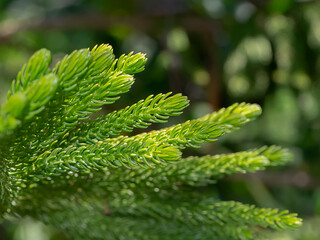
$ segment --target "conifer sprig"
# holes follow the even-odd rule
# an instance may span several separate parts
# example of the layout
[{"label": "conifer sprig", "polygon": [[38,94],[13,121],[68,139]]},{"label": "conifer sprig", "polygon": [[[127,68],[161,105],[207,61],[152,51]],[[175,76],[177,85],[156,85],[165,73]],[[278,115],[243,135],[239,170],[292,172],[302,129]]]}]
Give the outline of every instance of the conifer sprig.
[{"label": "conifer sprig", "polygon": [[[101,110],[103,105],[114,103],[123,94],[129,91],[134,81],[133,75],[142,71],[146,60],[145,55],[129,53],[116,58],[110,45],[103,44],[90,49],[77,50],[66,56],[51,69],[50,65],[51,55],[48,50],[42,49],[35,53],[23,67],[12,84],[7,100],[0,109],[0,218],[15,216],[30,216],[64,231],[73,239],[254,239],[253,227],[257,226],[279,230],[299,226],[301,221],[296,215],[276,210],[259,208],[249,205],[231,201],[225,202],[203,194],[200,196],[197,187],[213,184],[220,178],[228,174],[251,172],[286,163],[292,158],[287,150],[274,146],[230,154],[182,158],[183,150],[188,147],[199,147],[202,143],[215,141],[221,136],[239,128],[261,114],[261,108],[255,104],[236,104],[200,118],[162,129],[134,135],[128,134],[135,128],[145,128],[154,123],[165,123],[169,117],[179,115],[189,102],[185,96],[170,93],[151,96],[123,109],[104,114]],[[103,114],[98,118],[94,113],[99,111]]]},{"label": "conifer sprig", "polygon": [[94,139],[94,138],[102,140],[108,137],[112,137],[119,136],[122,131],[131,132],[135,128],[147,128],[152,123],[165,123],[170,116],[175,116],[180,115],[183,109],[188,106],[189,102],[186,98],[180,94],[170,96],[170,92],[166,94],[159,94],[154,97],[152,95],[131,106],[129,106],[121,110],[110,113],[105,116],[99,118],[92,122],[88,130],[87,138]]},{"label": "conifer sprig", "polygon": [[165,168],[143,169],[137,169],[133,171],[129,169],[114,170],[102,175],[95,180],[98,182],[113,184],[117,184],[118,189],[125,186],[130,189],[152,186],[150,187],[161,187],[166,188],[177,185],[204,186],[215,183],[218,179],[230,174],[252,172],[265,169],[268,166],[282,165],[292,160],[292,155],[287,149],[283,149],[277,146],[265,147],[248,151],[229,154],[225,154],[212,156],[194,157],[194,156],[183,159],[174,164],[167,165]]},{"label": "conifer sprig", "polygon": [[166,220],[183,223],[192,226],[210,225],[210,224],[223,226],[227,223],[229,224],[243,226],[257,226],[268,227],[279,230],[294,226],[298,226],[301,224],[301,220],[295,216],[297,214],[289,214],[288,211],[279,211],[275,209],[268,209],[258,208],[254,206],[232,201],[215,202],[214,200],[207,200],[196,204],[166,202],[162,203],[153,201],[138,200],[131,198],[127,198],[123,199],[117,199],[109,204],[109,208],[113,215],[139,217],[147,217],[155,219],[159,221]]}]

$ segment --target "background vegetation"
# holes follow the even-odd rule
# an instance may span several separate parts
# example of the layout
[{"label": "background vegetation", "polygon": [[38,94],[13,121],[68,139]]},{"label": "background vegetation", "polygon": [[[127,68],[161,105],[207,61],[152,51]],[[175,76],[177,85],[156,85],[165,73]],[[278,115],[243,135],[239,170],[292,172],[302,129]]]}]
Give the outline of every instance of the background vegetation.
[{"label": "background vegetation", "polygon": [[[249,148],[275,144],[290,148],[295,156],[295,161],[289,166],[279,169],[271,169],[267,172],[234,176],[219,183],[220,193],[225,200],[237,200],[248,203],[254,203],[262,207],[275,207],[299,213],[305,220],[304,228],[293,233],[284,232],[267,238],[305,240],[319,239],[320,189],[320,43],[320,3],[316,1],[273,0],[269,1],[259,0],[242,1],[234,0],[162,0],[125,0],[121,1],[97,0],[1,0],[0,8],[0,99],[4,99],[10,83],[18,71],[34,51],[44,47],[52,50],[54,62],[75,49],[91,47],[101,43],[111,43],[117,56],[131,51],[147,53],[148,61],[145,71],[137,75],[137,80],[132,90],[112,107],[118,108],[131,104],[151,94],[171,91],[175,93],[181,92],[191,100],[191,105],[186,113],[180,118],[173,120],[179,122],[192,118],[199,117],[207,113],[240,101],[259,103],[264,111],[263,116],[249,125],[215,143],[204,146],[197,154],[213,154],[245,150]],[[30,240],[45,239],[60,239],[58,235],[39,223],[27,219],[14,225],[2,224],[0,239]]]}]

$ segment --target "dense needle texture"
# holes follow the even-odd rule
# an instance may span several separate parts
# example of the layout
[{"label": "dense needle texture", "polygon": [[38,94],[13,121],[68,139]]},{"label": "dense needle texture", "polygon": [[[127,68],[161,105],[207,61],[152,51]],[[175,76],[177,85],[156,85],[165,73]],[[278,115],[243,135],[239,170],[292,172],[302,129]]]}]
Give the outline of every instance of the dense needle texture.
[{"label": "dense needle texture", "polygon": [[259,228],[283,229],[301,226],[301,220],[294,214],[274,209],[265,209],[233,201],[222,201],[207,187],[207,192],[199,192],[199,186],[210,186],[226,175],[261,170],[268,166],[282,165],[291,160],[291,154],[285,149],[275,146],[260,148],[232,154],[182,158],[182,151],[186,148],[199,147],[202,143],[215,141],[223,135],[239,128],[261,114],[259,105],[242,103],[233,105],[200,118],[162,129],[134,135],[129,133],[135,128],[145,128],[154,123],[165,123],[169,117],[178,115],[190,104],[185,96],[170,93],[151,96],[123,109],[104,114],[100,107],[114,103],[123,94],[129,91],[134,81],[134,74],[143,71],[146,60],[145,55],[132,53],[115,58],[111,45],[103,44],[90,49],[83,49],[72,52],[50,69],[51,55],[47,49],[38,50],[23,67],[13,82],[7,98],[0,110],[0,218],[9,219],[29,216],[52,226],[73,239],[141,240],[186,239],[257,239],[256,233]]}]

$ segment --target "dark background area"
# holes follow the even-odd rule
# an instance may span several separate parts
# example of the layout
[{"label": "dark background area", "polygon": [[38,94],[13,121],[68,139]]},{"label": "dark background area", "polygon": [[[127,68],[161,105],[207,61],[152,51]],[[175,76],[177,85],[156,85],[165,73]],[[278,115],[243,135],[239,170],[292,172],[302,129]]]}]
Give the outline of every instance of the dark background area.
[{"label": "dark background area", "polygon": [[[193,154],[201,155],[234,152],[262,146],[275,144],[289,148],[294,154],[294,161],[287,166],[253,174],[231,176],[219,182],[217,186],[223,200],[231,199],[249,203],[254,203],[262,207],[275,207],[296,212],[305,219],[304,226],[298,231],[272,234],[271,239],[292,239],[307,240],[320,239],[319,221],[320,207],[320,9],[320,2],[313,1],[274,0],[270,1],[258,0],[245,1],[231,0],[125,0],[121,1],[97,0],[0,0],[0,100],[4,101],[11,82],[21,67],[36,49],[46,48],[52,51],[54,63],[65,54],[80,48],[92,47],[96,44],[107,43],[112,44],[116,56],[133,51],[147,53],[148,60],[145,71],[137,75],[133,89],[107,111],[129,105],[152,94],[169,92],[182,93],[190,99],[191,105],[181,117],[171,119],[168,123],[173,124],[197,117],[230,105],[235,102],[259,103],[263,109],[263,115],[254,122],[212,144],[208,144]],[[57,232],[29,218],[22,221],[14,220],[10,223],[4,222],[0,230],[0,239],[29,240],[63,239]],[[159,128],[164,126],[155,124],[154,128]]]}]

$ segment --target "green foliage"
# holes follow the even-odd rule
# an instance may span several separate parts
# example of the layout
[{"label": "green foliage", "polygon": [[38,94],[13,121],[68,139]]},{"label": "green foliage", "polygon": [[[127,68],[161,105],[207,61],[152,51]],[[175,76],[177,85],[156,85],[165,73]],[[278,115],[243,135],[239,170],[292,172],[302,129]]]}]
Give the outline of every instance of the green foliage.
[{"label": "green foliage", "polygon": [[47,49],[36,52],[22,69],[13,83],[7,101],[0,110],[0,143],[1,203],[0,212],[2,218],[30,216],[63,231],[73,239],[255,239],[255,227],[278,229],[292,228],[301,225],[301,220],[289,212],[261,208],[232,201],[221,201],[210,191],[206,194],[201,194],[197,186],[207,186],[225,175],[257,171],[269,166],[283,165],[292,159],[288,150],[275,146],[224,155],[182,158],[182,151],[188,147],[199,147],[202,143],[216,141],[218,137],[237,129],[261,114],[259,105],[242,103],[233,105],[198,119],[192,120],[166,128],[130,136],[125,134],[136,128],[146,128],[152,123],[164,123],[171,116],[178,116],[189,103],[183,95],[160,94],[149,97],[123,109],[100,116],[96,115],[104,104],[112,104],[124,93],[128,92],[134,81],[133,75],[143,70],[146,59],[143,54],[128,54],[116,59],[110,46],[104,44],[91,49],[81,49],[66,56],[52,69],[48,68],[51,57]]},{"label": "green foliage", "polygon": [[304,222],[303,226],[296,231],[288,232],[275,232],[267,231],[263,234],[266,235],[261,239],[269,240],[267,239],[280,240],[284,239],[293,240],[305,240],[303,239],[312,240],[317,240],[320,233],[319,227],[320,221],[319,217],[315,217],[315,218],[308,219],[308,220]]}]

